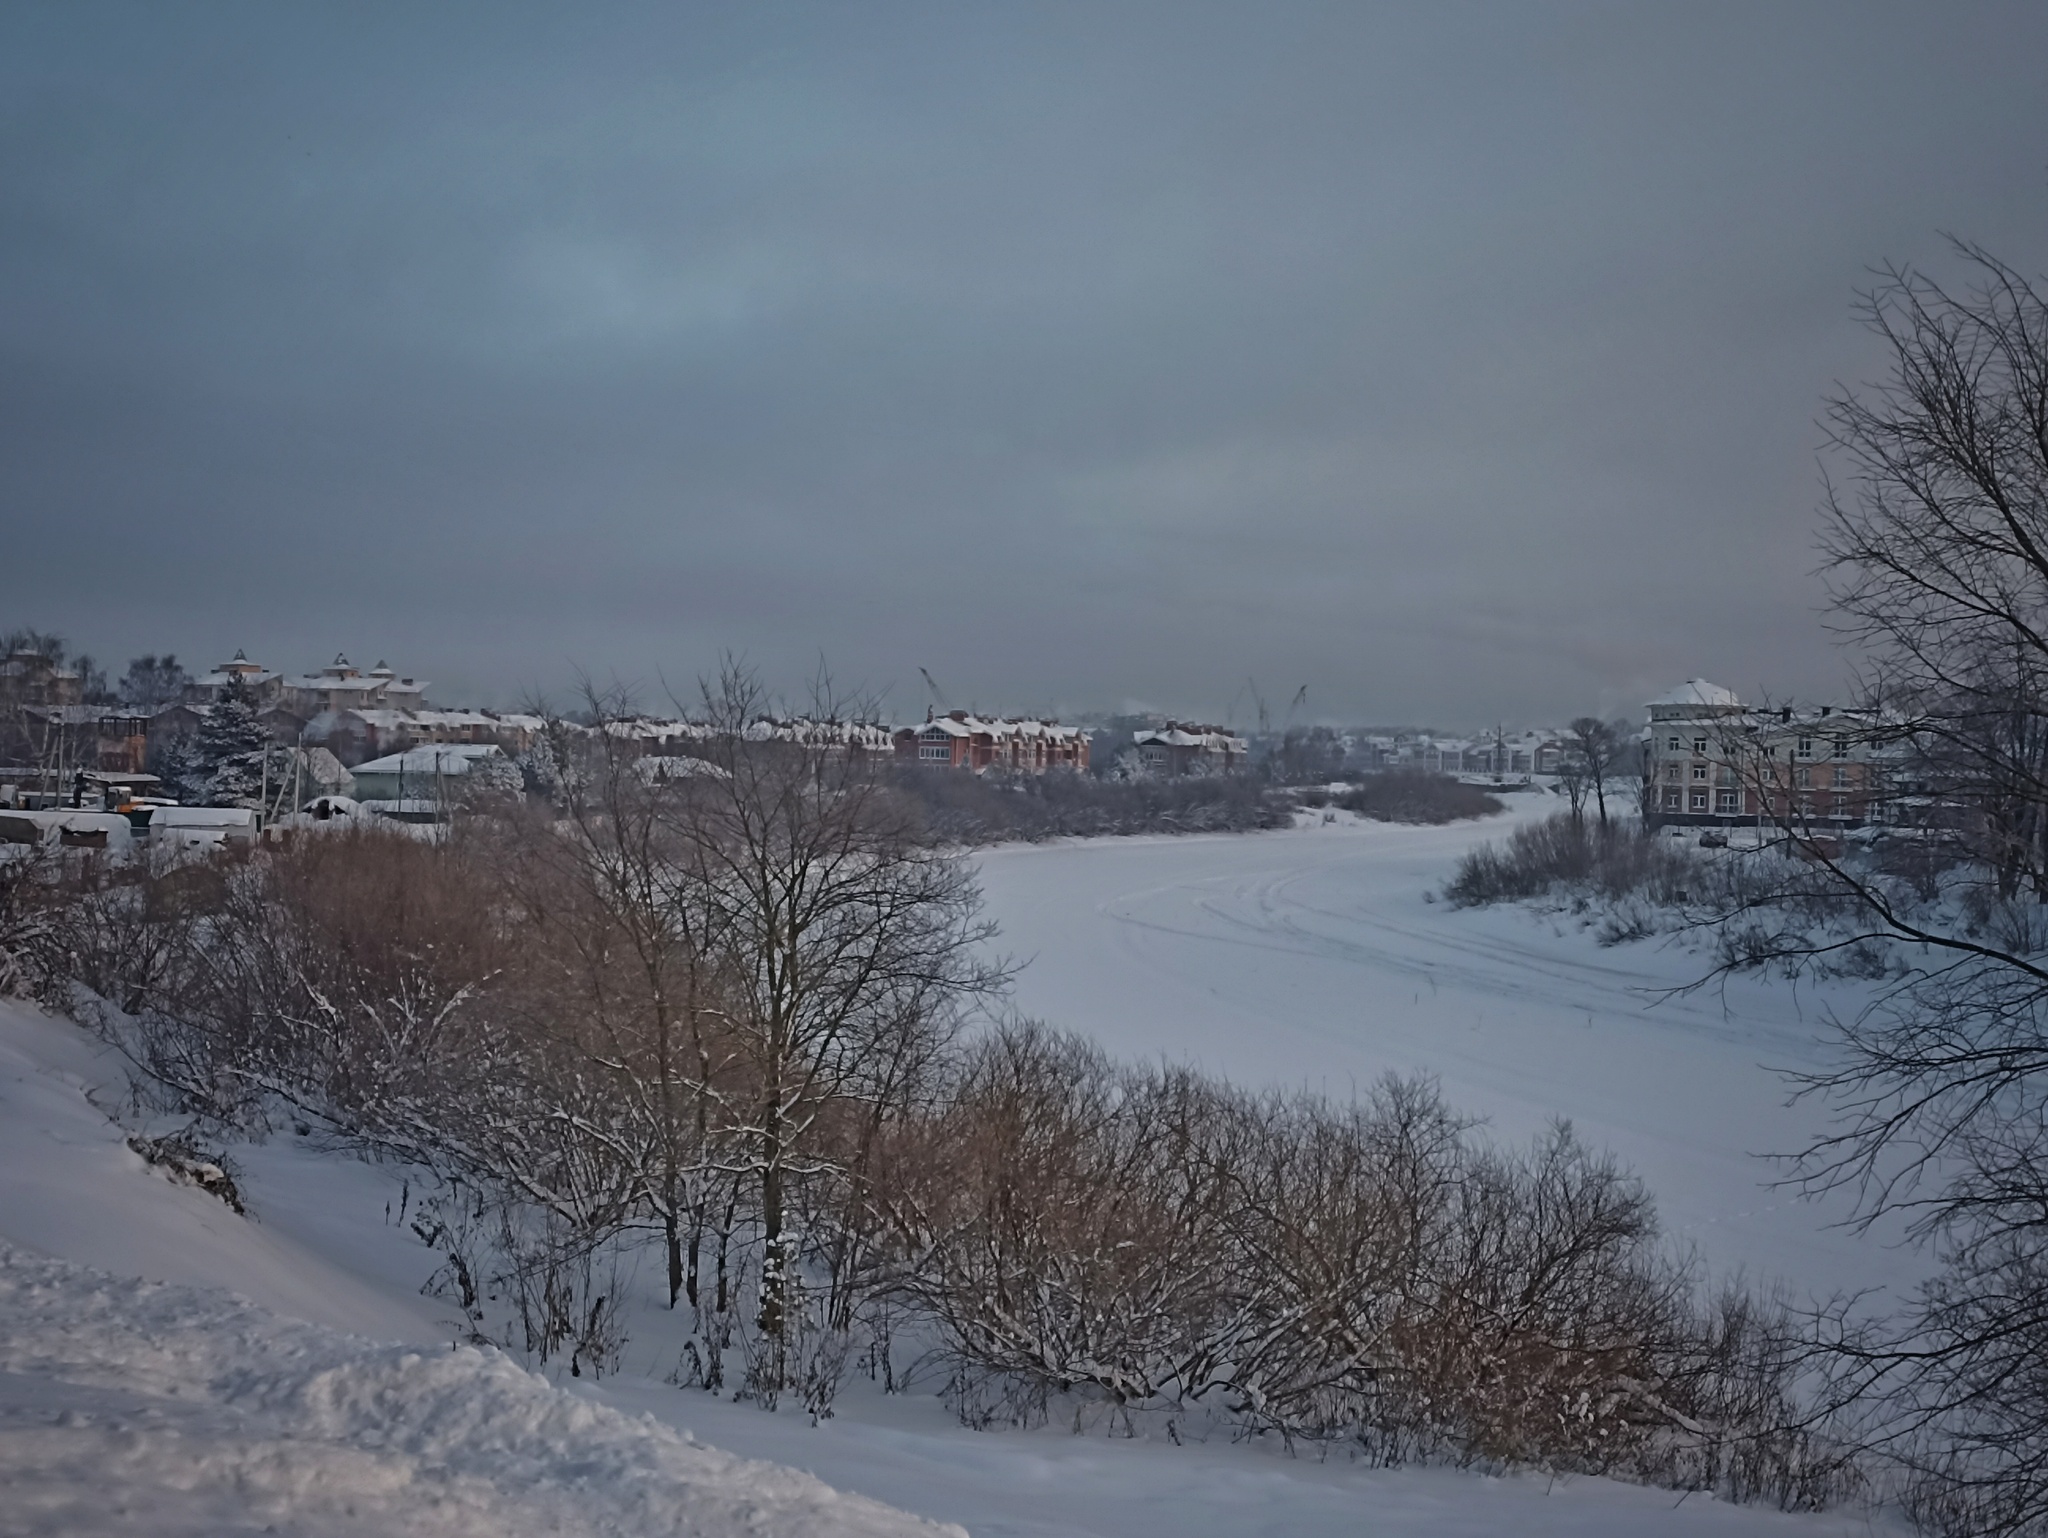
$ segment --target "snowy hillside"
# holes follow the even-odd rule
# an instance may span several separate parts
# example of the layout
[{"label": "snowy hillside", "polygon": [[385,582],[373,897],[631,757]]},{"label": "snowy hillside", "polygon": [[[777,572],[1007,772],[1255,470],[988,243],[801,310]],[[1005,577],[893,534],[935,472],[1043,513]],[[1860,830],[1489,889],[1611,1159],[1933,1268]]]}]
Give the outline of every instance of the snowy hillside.
[{"label": "snowy hillside", "polygon": [[[114,1078],[75,1028],[0,1004],[0,1490],[0,1531],[9,1534],[421,1534],[687,1534],[710,1538],[797,1538],[826,1532],[896,1538],[947,1531],[785,1468],[748,1462],[695,1444],[689,1434],[556,1387],[494,1351],[452,1346],[413,1287],[379,1291],[353,1274],[366,1252],[354,1244],[331,1256],[150,1170],[80,1092]],[[319,1159],[285,1157],[257,1212],[319,1225]],[[375,1184],[344,1163],[341,1190],[325,1195],[375,1225]],[[427,1252],[385,1239],[383,1258],[418,1264]],[[418,1342],[380,1345],[336,1325]],[[50,1256],[87,1255],[109,1271]]]},{"label": "snowy hillside", "polygon": [[[1447,1469],[1378,1470],[1215,1437],[1204,1446],[1112,1437],[1101,1426],[978,1433],[961,1429],[926,1379],[892,1396],[853,1376],[823,1425],[671,1385],[675,1359],[653,1277],[626,1278],[636,1297],[623,1371],[596,1384],[457,1345],[460,1319],[419,1290],[438,1261],[398,1219],[408,1195],[402,1173],[323,1153],[293,1135],[233,1150],[250,1217],[145,1165],[99,1107],[119,1108],[121,1073],[82,1031],[17,1005],[0,1005],[0,1479],[0,1533],[235,1532],[910,1534],[953,1522],[978,1535],[1239,1534],[1845,1534],[1871,1531],[1864,1513],[1798,1517],[1597,1479],[1495,1478]],[[1024,968],[1018,1004],[1129,1053],[1187,1057],[1246,1081],[1308,1083],[1339,1092],[1388,1068],[1439,1072],[1451,1097],[1516,1137],[1560,1112],[1646,1170],[1672,1224],[1715,1259],[1826,1286],[1856,1263],[1858,1241],[1824,1231],[1825,1216],[1762,1192],[1752,1150],[1797,1132],[1762,1061],[1817,1051],[1818,1029],[1780,992],[1646,1008],[1645,980],[1680,978],[1685,958],[1637,949],[1615,952],[1511,914],[1457,915],[1421,899],[1475,831],[1331,827],[1257,836],[1109,842],[991,852],[982,858],[993,912]]]},{"label": "snowy hillside", "polygon": [[237,1532],[454,1535],[667,1533],[762,1538],[830,1533],[895,1538],[941,1530],[806,1476],[697,1446],[687,1434],[559,1390],[493,1351],[376,1345],[315,1325],[291,1322],[220,1292],[130,1280],[0,1247],[0,1477],[8,1531],[86,1534],[210,1535]]}]

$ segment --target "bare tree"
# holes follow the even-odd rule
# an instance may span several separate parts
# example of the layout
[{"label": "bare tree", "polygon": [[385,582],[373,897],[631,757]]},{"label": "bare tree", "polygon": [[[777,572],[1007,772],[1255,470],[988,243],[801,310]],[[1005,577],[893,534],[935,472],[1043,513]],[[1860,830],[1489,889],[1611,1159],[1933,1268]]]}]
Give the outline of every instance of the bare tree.
[{"label": "bare tree", "polygon": [[126,707],[149,715],[179,701],[190,681],[188,672],[171,653],[160,656],[148,654],[132,659],[118,685],[119,701]]},{"label": "bare tree", "polygon": [[1600,825],[1604,829],[1609,825],[1605,796],[1606,785],[1618,772],[1626,747],[1625,740],[1613,724],[1592,716],[1581,716],[1570,723],[1566,752],[1568,761],[1575,764],[1575,771],[1590,789],[1596,804]]},{"label": "bare tree", "polygon": [[744,1169],[756,1186],[762,1249],[758,1329],[769,1346],[765,1387],[771,1395],[781,1386],[795,1280],[788,1218],[795,1183],[845,1170],[825,1135],[835,1103],[876,1103],[895,1064],[931,1049],[954,1029],[963,1003],[999,988],[1005,974],[984,952],[994,928],[978,918],[979,893],[965,861],[922,840],[909,808],[891,792],[878,756],[864,750],[849,711],[822,680],[803,719],[777,722],[758,680],[735,663],[700,687],[702,751],[710,770],[690,780],[689,811],[676,828],[709,921],[732,1049],[746,1068],[745,1102],[728,1108],[747,1151]]},{"label": "bare tree", "polygon": [[[1842,1066],[1806,1082],[1838,1107],[1835,1130],[1806,1151],[1797,1171],[1810,1189],[1852,1189],[1865,1222],[1896,1214],[1943,1265],[1898,1326],[1858,1334],[1841,1352],[1851,1378],[1898,1411],[1888,1438],[1921,1475],[1914,1504],[1935,1530],[1963,1535],[2048,1532],[2048,1484],[2038,1458],[2048,1427],[2048,1067],[2048,938],[2039,901],[2048,897],[2048,303],[2032,281],[1976,245],[1955,243],[1971,285],[1959,291],[1912,270],[1892,268],[1862,301],[1863,316],[1891,354],[1889,377],[1831,402],[1831,445],[1848,472],[1827,490],[1825,539],[1839,624],[1869,661],[1863,727],[1887,778],[1866,788],[1872,811],[1891,824],[1886,846],[1921,869],[1914,881],[1813,826],[1779,763],[1751,765],[1752,790],[1783,843],[1799,853],[1786,891],[1738,892],[1734,917],[1750,928],[1763,908],[1825,898],[1846,918],[1817,933],[1793,925],[1764,947],[1775,958],[1821,959],[1875,942],[1908,941],[1912,960],[1845,1029]],[[1943,886],[1928,887],[1928,861],[1955,866]]]},{"label": "bare tree", "polygon": [[632,1206],[660,1228],[669,1304],[699,1303],[699,1267],[716,1155],[714,1098],[727,1064],[718,1037],[723,1013],[717,985],[712,913],[692,877],[689,841],[676,831],[681,783],[643,773],[621,729],[631,717],[625,696],[584,682],[582,730],[544,711],[550,763],[571,766],[555,787],[560,826],[527,826],[532,836],[520,839],[511,877],[536,948],[520,998],[535,1028],[551,1032],[574,1051],[585,1072],[607,1085],[608,1115],[582,1124],[584,1135],[602,1139],[630,1174]]}]

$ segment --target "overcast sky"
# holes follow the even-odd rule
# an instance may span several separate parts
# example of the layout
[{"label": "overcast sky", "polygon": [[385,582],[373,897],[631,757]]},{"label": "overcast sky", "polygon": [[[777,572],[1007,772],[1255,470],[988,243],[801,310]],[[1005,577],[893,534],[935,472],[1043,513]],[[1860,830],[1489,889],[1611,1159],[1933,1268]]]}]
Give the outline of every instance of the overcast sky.
[{"label": "overcast sky", "polygon": [[738,650],[790,687],[818,660],[921,715],[928,667],[953,704],[1007,711],[1147,707],[1248,721],[1245,679],[1326,719],[1480,724],[1624,708],[1684,676],[1817,697],[1843,677],[1812,568],[1819,415],[1827,391],[1882,367],[1851,306],[1880,261],[1945,267],[1940,232],[1974,236],[2030,272],[2048,267],[2048,6],[1251,4],[391,5],[15,4],[0,13],[0,623],[55,629],[114,665],[143,650],[208,664],[235,650],[295,671],[347,653],[435,679],[437,701],[509,704],[582,668],[658,686]]}]

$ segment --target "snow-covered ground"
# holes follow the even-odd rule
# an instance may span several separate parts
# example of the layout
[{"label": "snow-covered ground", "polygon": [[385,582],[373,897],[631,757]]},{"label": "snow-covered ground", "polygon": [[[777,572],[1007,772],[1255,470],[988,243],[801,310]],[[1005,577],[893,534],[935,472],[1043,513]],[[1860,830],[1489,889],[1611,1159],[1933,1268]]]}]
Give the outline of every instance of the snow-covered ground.
[{"label": "snow-covered ground", "polygon": [[1209,836],[1004,848],[981,859],[987,901],[1020,968],[1013,1001],[1022,1013],[1084,1032],[1124,1056],[1183,1060],[1242,1084],[1302,1086],[1341,1098],[1388,1072],[1436,1075],[1452,1105],[1486,1119],[1494,1136],[1521,1140],[1563,1115],[1593,1144],[1612,1148],[1647,1180],[1670,1231],[1716,1270],[1780,1278],[1802,1291],[1857,1290],[1918,1275],[1910,1254],[1834,1226],[1846,1208],[1814,1205],[1771,1185],[1783,1171],[1763,1156],[1795,1149],[1826,1121],[1821,1105],[1790,1105],[1783,1070],[1815,1067],[1829,1051],[1828,1013],[1857,1007],[1859,988],[1743,977],[1677,995],[1711,968],[1703,952],[1658,940],[1604,947],[1580,921],[1511,905],[1462,912],[1437,899],[1460,851],[1550,807],[1530,797],[1488,822],[1426,829],[1345,820],[1255,836]]},{"label": "snow-covered ground", "polygon": [[903,1538],[946,1531],[786,1468],[743,1461],[655,1421],[561,1391],[491,1350],[375,1344],[319,1326],[287,1320],[220,1291],[127,1279],[0,1247],[0,1527],[11,1533],[209,1535],[239,1532],[444,1535],[676,1533],[798,1538],[821,1533]]},{"label": "snow-covered ground", "polygon": [[[885,1397],[856,1377],[824,1425],[671,1387],[660,1310],[642,1306],[624,1372],[601,1383],[533,1375],[497,1354],[453,1348],[458,1321],[418,1290],[436,1261],[396,1218],[401,1175],[316,1151],[292,1136],[237,1151],[250,1219],[142,1164],[98,1106],[119,1107],[119,1069],[76,1027],[0,1003],[0,1534],[280,1532],[846,1534],[930,1532],[917,1518],[960,1524],[976,1535],[1508,1534],[1834,1535],[1871,1531],[1861,1513],[1799,1518],[1593,1479],[1489,1478],[1442,1469],[1381,1471],[1222,1442],[1182,1447],[1089,1434],[964,1431],[928,1391]],[[1639,990],[1689,978],[1696,961],[1642,947],[1602,951],[1588,935],[1516,912],[1456,913],[1422,898],[1481,829],[1416,830],[1339,824],[1268,835],[1091,843],[995,851],[981,859],[992,911],[1020,960],[1019,1006],[1129,1052],[1185,1057],[1242,1080],[1312,1085],[1339,1094],[1387,1069],[1437,1072],[1452,1098],[1516,1137],[1561,1112],[1647,1173],[1672,1223],[1720,1266],[1748,1265],[1811,1287],[1871,1279],[1899,1261],[1823,1226],[1825,1215],[1762,1190],[1751,1149],[1788,1146],[1812,1115],[1786,1112],[1766,1063],[1811,1061],[1821,1037],[1814,1012],[1776,984],[1657,1004]]]}]

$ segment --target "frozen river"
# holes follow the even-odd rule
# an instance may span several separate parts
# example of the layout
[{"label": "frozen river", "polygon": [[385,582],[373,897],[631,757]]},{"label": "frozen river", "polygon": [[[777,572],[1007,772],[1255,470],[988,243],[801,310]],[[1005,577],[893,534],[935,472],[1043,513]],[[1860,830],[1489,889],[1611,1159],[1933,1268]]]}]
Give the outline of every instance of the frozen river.
[{"label": "frozen river", "polygon": [[1775,1168],[1759,1155],[1793,1149],[1824,1122],[1819,1106],[1790,1106],[1782,1069],[1817,1065],[1829,1050],[1828,1011],[1855,1008],[1855,991],[1749,978],[1673,996],[1710,967],[1703,953],[1660,941],[1604,947],[1575,920],[1512,907],[1463,912],[1435,900],[1463,848],[1506,830],[1506,818],[1436,830],[1344,822],[1266,834],[1123,840],[992,850],[979,857],[988,905],[1019,968],[1013,1003],[1020,1012],[1091,1036],[1125,1056],[1182,1060],[1246,1085],[1292,1085],[1343,1098],[1388,1072],[1435,1075],[1456,1107],[1485,1118],[1498,1137],[1519,1139],[1564,1116],[1590,1141],[1614,1149],[1650,1183],[1670,1232],[1695,1246],[1714,1268],[1781,1277],[1805,1291],[1864,1287],[1911,1276],[1912,1261],[1877,1241],[1830,1226],[1844,1214],[1770,1187]]}]

